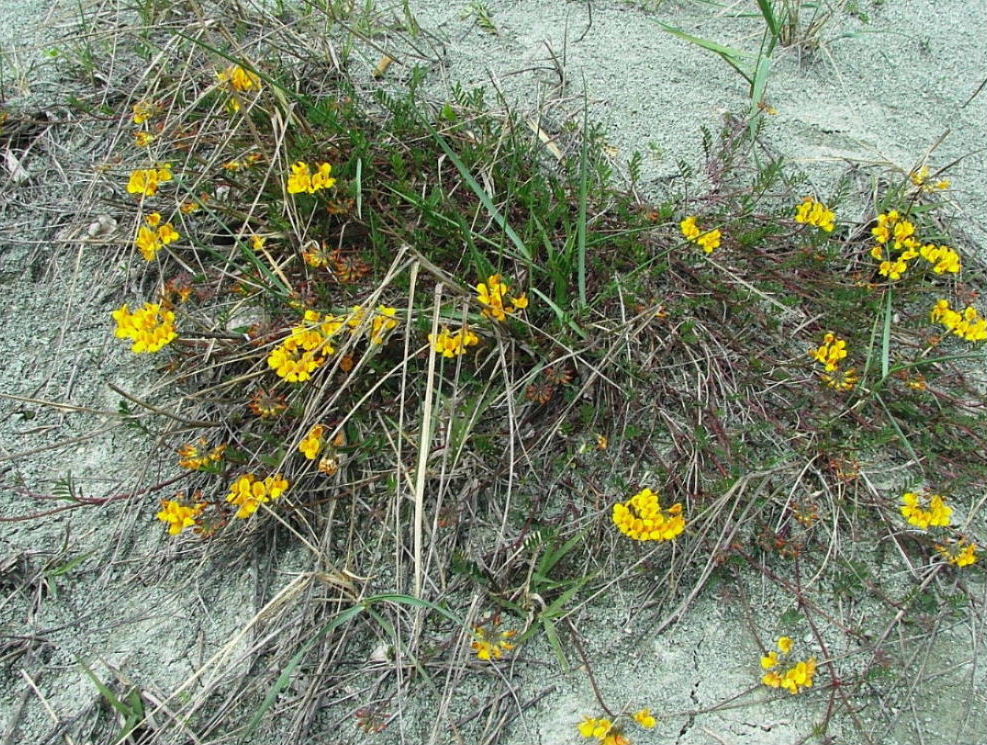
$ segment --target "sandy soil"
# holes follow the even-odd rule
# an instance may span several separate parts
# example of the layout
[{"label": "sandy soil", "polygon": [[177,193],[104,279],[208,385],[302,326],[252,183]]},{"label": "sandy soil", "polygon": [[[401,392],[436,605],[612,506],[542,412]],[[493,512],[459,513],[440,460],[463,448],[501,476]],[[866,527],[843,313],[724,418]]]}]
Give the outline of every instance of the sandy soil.
[{"label": "sandy soil", "polygon": [[[175,475],[152,456],[143,434],[129,429],[55,448],[113,422],[121,398],[108,383],[143,396],[152,394],[156,373],[148,362],[131,357],[110,335],[109,311],[120,301],[114,282],[91,286],[116,256],[87,243],[95,197],[88,176],[109,151],[85,131],[45,129],[11,147],[29,177],[0,176],[1,392],[21,398],[0,400],[0,474],[4,488],[0,513],[5,518],[57,507],[30,495],[55,493],[68,476],[85,496],[123,495]],[[235,636],[256,610],[254,565],[233,581],[215,582],[189,559],[193,549],[167,540],[153,524],[154,493],[93,509],[61,512],[41,520],[0,523],[0,732],[4,744],[53,742],[94,713],[99,694],[76,663],[85,658],[104,680],[134,681],[158,700],[166,698],[212,655],[227,648],[234,660],[248,642]],[[756,52],[758,19],[698,2],[592,2],[492,0],[486,4],[497,33],[479,27],[466,1],[417,0],[409,4],[420,25],[434,36],[438,58],[421,60],[430,69],[430,91],[442,99],[453,83],[502,91],[506,103],[557,123],[579,111],[585,95],[591,118],[603,124],[615,163],[622,168],[635,150],[645,155],[640,190],[660,198],[684,163],[702,163],[701,128],[716,130],[724,113],[746,111],[746,83],[718,58],[663,32],[659,20],[722,43]],[[933,169],[949,164],[957,227],[987,249],[987,92],[977,93],[987,74],[987,51],[970,29],[987,28],[987,5],[965,0],[861,0],[835,16],[809,45],[778,50],[766,98],[777,114],[765,117],[765,138],[801,169],[823,199],[847,176],[866,186],[865,165],[880,164],[906,171],[926,160]],[[634,611],[635,596],[618,596],[580,611],[578,620],[601,685],[616,705],[649,705],[666,718],[654,734],[636,736],[636,742],[792,744],[809,736],[827,701],[773,697],[756,687],[758,649],[728,595],[711,591],[698,600],[683,621],[655,637]],[[926,662],[942,675],[921,675],[912,710],[889,713],[879,691],[860,713],[860,723],[876,742],[987,742],[984,666],[973,667],[966,653],[973,623],[962,619],[935,637]],[[1,0],[0,44],[5,106],[57,113],[73,85],[47,50],[65,45],[76,11],[74,4]],[[527,699],[548,692],[502,742],[524,745],[576,743],[575,723],[596,709],[584,673],[559,674],[547,645],[536,641],[505,673]],[[747,590],[763,628],[791,607],[791,599],[753,583]],[[377,736],[378,742],[419,742],[422,711]],[[840,720],[829,729],[839,743],[864,741],[852,723]],[[462,706],[487,693],[485,677],[464,686]],[[414,54],[397,37],[384,42],[412,62]],[[347,721],[341,742],[364,737]],[[369,53],[354,63],[370,70],[378,61]],[[41,400],[85,408],[53,409]],[[709,707],[719,710],[693,715],[674,714]]]}]

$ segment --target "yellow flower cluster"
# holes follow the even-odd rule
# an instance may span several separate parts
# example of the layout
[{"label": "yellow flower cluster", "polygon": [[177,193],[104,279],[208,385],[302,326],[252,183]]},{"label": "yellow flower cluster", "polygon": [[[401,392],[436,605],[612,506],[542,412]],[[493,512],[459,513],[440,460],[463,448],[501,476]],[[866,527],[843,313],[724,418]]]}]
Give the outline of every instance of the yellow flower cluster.
[{"label": "yellow flower cluster", "polygon": [[[596,739],[602,745],[631,745],[631,741],[623,732],[623,726],[619,723],[607,718],[601,718],[586,717],[577,727],[581,735],[586,738]],[[632,720],[644,729],[652,729],[656,726],[658,721],[653,715],[650,709],[645,708],[637,711],[632,715]]]},{"label": "yellow flower cluster", "polygon": [[953,509],[947,505],[945,496],[934,494],[925,494],[921,495],[907,491],[902,497],[901,513],[911,525],[925,530],[932,526],[943,527],[950,525]]},{"label": "yellow flower cluster", "polygon": [[653,715],[650,709],[645,708],[635,712],[633,716],[635,721],[641,726],[647,729],[653,729],[657,724],[657,720]]},{"label": "yellow flower cluster", "polygon": [[229,494],[226,501],[231,503],[239,508],[236,514],[237,518],[247,518],[254,514],[262,503],[267,503],[282,496],[289,486],[289,482],[279,473],[260,481],[254,474],[250,473],[240,477],[231,485]]},{"label": "yellow flower cluster", "polygon": [[142,130],[134,132],[134,142],[139,147],[148,147],[155,141],[156,137],[153,133]]},{"label": "yellow flower cluster", "polygon": [[915,225],[905,218],[895,209],[877,216],[877,226],[871,230],[877,244],[871,250],[872,257],[880,262],[879,273],[891,280],[899,280],[909,268],[909,262],[919,256],[930,263],[935,274],[957,273],[961,270],[962,264],[959,254],[949,246],[928,244],[923,245],[916,235]]},{"label": "yellow flower cluster", "polygon": [[486,283],[479,283],[476,287],[479,302],[484,305],[483,314],[487,317],[500,322],[506,321],[507,316],[528,307],[528,299],[523,293],[515,297],[509,296],[509,286],[503,282],[501,275],[497,274],[489,276]]},{"label": "yellow flower cluster", "polygon": [[258,75],[238,65],[230,65],[222,71],[218,72],[217,76],[221,82],[228,83],[230,87],[239,92],[245,92],[261,89],[261,80]]},{"label": "yellow flower cluster", "polygon": [[147,123],[157,112],[157,106],[149,101],[143,100],[136,102],[133,106],[132,120],[134,124],[141,125]]},{"label": "yellow flower cluster", "polygon": [[117,324],[115,334],[117,338],[131,339],[134,343],[131,350],[136,353],[151,353],[156,352],[178,337],[175,322],[175,314],[169,310],[162,310],[161,305],[156,303],[146,303],[142,308],[131,313],[127,304],[111,313]]},{"label": "yellow flower cluster", "polygon": [[[384,343],[389,333],[399,325],[399,321],[396,308],[379,305],[373,315],[371,320],[368,338],[371,345],[380,345]],[[361,305],[353,306],[346,322],[355,334],[366,320],[366,311]]]},{"label": "yellow flower cluster", "polygon": [[346,320],[330,315],[323,316],[315,310],[306,310],[302,323],[292,328],[287,338],[272,350],[268,358],[268,365],[281,377],[290,382],[299,382],[308,380],[313,372],[324,363],[327,357],[336,351],[331,343],[332,337],[344,327]]},{"label": "yellow flower cluster", "polygon": [[635,540],[644,541],[654,540],[659,541],[672,540],[683,532],[686,524],[681,503],[677,503],[668,509],[662,509],[659,496],[647,487],[626,502],[618,502],[613,506],[612,520],[621,532]]},{"label": "yellow flower cluster", "polygon": [[454,333],[450,333],[446,327],[437,335],[429,333],[428,338],[435,352],[449,358],[465,354],[468,348],[479,343],[479,336],[470,330],[467,325]]},{"label": "yellow flower cluster", "polygon": [[313,426],[299,444],[298,449],[310,460],[317,458],[324,446],[324,437],[326,429],[325,425],[318,424]]},{"label": "yellow flower cluster", "polygon": [[809,350],[810,356],[824,366],[824,372],[820,373],[821,380],[828,386],[838,391],[845,391],[853,389],[859,381],[855,368],[842,369],[841,365],[848,353],[846,341],[831,333],[826,333],[821,346]]},{"label": "yellow flower cluster", "polygon": [[796,214],[795,219],[797,223],[812,225],[821,229],[827,232],[832,232],[835,227],[835,212],[831,210],[824,204],[811,197],[805,197],[803,202],[796,207]]},{"label": "yellow flower cluster", "polygon": [[936,545],[937,552],[947,561],[951,564],[958,567],[963,567],[971,565],[978,561],[978,545],[966,539],[952,540],[946,545]]},{"label": "yellow flower cluster", "polygon": [[813,686],[817,663],[816,658],[813,657],[786,667],[788,657],[794,646],[794,642],[790,637],[782,636],[777,641],[778,651],[772,651],[760,658],[761,668],[767,671],[761,679],[764,685],[789,691],[793,695]]},{"label": "yellow flower cluster", "polygon": [[[367,310],[356,304],[347,316],[323,315],[313,310],[306,310],[302,323],[292,328],[287,338],[271,351],[267,362],[281,377],[290,382],[301,382],[309,379],[312,373],[325,362],[328,356],[334,354],[335,349],[332,345],[332,338],[345,328],[349,328],[354,335],[366,328]],[[374,345],[383,344],[391,331],[399,325],[396,308],[380,305],[373,313],[368,329],[368,341]]]},{"label": "yellow flower cluster", "polygon": [[942,180],[930,181],[931,175],[929,168],[923,165],[920,169],[912,172],[909,176],[911,183],[923,192],[930,192],[943,191],[949,189],[951,185],[950,180]]},{"label": "yellow flower cluster", "polygon": [[518,634],[516,630],[505,630],[501,631],[497,629],[499,623],[496,619],[489,630],[484,624],[473,628],[473,639],[471,646],[480,660],[498,660],[503,658],[505,653],[515,649],[515,645],[509,641]]},{"label": "yellow flower cluster", "polygon": [[961,260],[959,254],[949,246],[943,245],[936,246],[932,244],[925,244],[920,248],[919,253],[921,257],[932,265],[933,270],[935,274],[951,273],[956,274],[961,270],[962,266]]},{"label": "yellow flower cluster", "polygon": [[200,470],[221,459],[227,448],[227,444],[222,444],[210,449],[207,440],[200,437],[196,443],[186,443],[178,448],[179,466],[192,470]]},{"label": "yellow flower cluster", "polygon": [[826,333],[822,345],[817,348],[810,350],[810,355],[818,362],[823,365],[827,372],[833,372],[838,369],[843,359],[847,356],[848,352],[846,348],[846,340],[841,339],[832,333]]},{"label": "yellow flower cluster", "polygon": [[196,526],[198,518],[205,508],[205,504],[201,503],[191,505],[175,500],[163,500],[161,509],[155,517],[169,525],[168,533],[172,535],[179,535],[184,529]]},{"label": "yellow flower cluster", "polygon": [[952,309],[948,300],[942,299],[936,303],[930,315],[932,322],[940,323],[950,332],[965,340],[974,342],[987,340],[987,321],[974,306],[968,306],[962,313]]},{"label": "yellow flower cluster", "polygon": [[825,385],[837,391],[843,392],[851,390],[856,386],[859,381],[859,377],[856,373],[856,368],[849,368],[845,370],[839,369],[831,373],[820,373],[820,378]]},{"label": "yellow flower cluster", "polygon": [[255,91],[259,92],[262,88],[260,76],[238,65],[232,65],[217,73],[217,78],[234,92],[227,103],[228,108],[233,114],[241,109],[241,101],[237,94]]},{"label": "yellow flower cluster", "polygon": [[[384,343],[389,333],[399,325],[399,320],[396,308],[379,305],[373,313],[369,327],[368,340],[373,345],[380,345]],[[345,324],[351,329],[351,333],[358,334],[366,321],[368,311],[360,305],[354,305],[346,319]]]},{"label": "yellow flower cluster", "polygon": [[681,231],[686,239],[698,245],[708,254],[712,253],[716,248],[720,247],[722,235],[720,229],[715,229],[711,231],[704,231],[699,227],[695,216],[690,216],[681,221],[680,226]]},{"label": "yellow flower cluster", "polygon": [[299,161],[291,165],[292,174],[288,177],[287,190],[289,194],[304,193],[312,194],[317,191],[333,187],[337,180],[331,176],[332,170],[331,164],[324,162],[318,165],[316,170],[313,174],[310,167],[306,162]]},{"label": "yellow flower cluster", "polygon": [[630,745],[631,741],[619,731],[611,720],[604,718],[594,718],[586,717],[583,722],[579,724],[578,728],[581,735],[586,738],[593,738],[599,741],[603,745]]},{"label": "yellow flower cluster", "polygon": [[145,224],[139,229],[135,244],[146,261],[153,261],[162,248],[180,239],[181,235],[174,228],[170,222],[162,224],[160,213],[155,212],[145,216]]},{"label": "yellow flower cluster", "polygon": [[144,196],[155,196],[161,183],[173,180],[173,174],[171,170],[171,165],[166,163],[158,168],[135,170],[131,173],[127,187],[128,193]]}]

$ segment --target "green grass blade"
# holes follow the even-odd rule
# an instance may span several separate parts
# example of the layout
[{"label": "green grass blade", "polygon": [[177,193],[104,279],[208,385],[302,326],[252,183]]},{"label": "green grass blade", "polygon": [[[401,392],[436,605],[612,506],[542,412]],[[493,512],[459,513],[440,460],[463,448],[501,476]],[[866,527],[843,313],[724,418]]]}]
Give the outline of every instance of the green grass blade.
[{"label": "green grass blade", "polygon": [[751,87],[751,99],[752,107],[757,107],[757,105],[763,101],[771,68],[771,58],[767,55],[762,55],[757,62]]},{"label": "green grass blade", "polygon": [[774,5],[772,0],[757,0],[758,6],[771,34],[774,39],[778,39],[781,33],[781,27],[774,12]]},{"label": "green grass blade", "polygon": [[356,209],[358,218],[362,219],[362,158],[358,158],[356,162],[355,184],[356,194]]},{"label": "green grass blade", "polygon": [[749,84],[753,84],[752,75],[741,66],[741,60],[750,56],[748,53],[691,35],[677,28],[664,23],[658,22],[663,29],[677,37],[718,55],[739,73]]},{"label": "green grass blade", "polygon": [[249,737],[254,731],[264,716],[270,709],[281,693],[286,690],[305,657],[315,644],[331,631],[356,617],[366,609],[366,604],[358,604],[342,612],[326,624],[291,657],[272,686],[247,725],[245,737]]},{"label": "green grass blade", "polygon": [[434,611],[459,626],[465,626],[465,620],[443,607],[429,601],[404,594],[398,593],[385,593],[372,596],[363,601],[365,605],[370,605],[382,602],[390,602],[412,606],[427,608]]},{"label": "green grass blade", "polygon": [[278,697],[289,685],[308,652],[325,636],[333,630],[346,623],[378,603],[383,602],[391,602],[427,608],[436,612],[459,626],[465,626],[464,620],[450,611],[431,602],[403,594],[395,593],[387,593],[369,597],[358,604],[343,611],[327,623],[293,655],[271,687],[246,728],[246,736],[250,736],[259,724],[264,715],[269,711]]},{"label": "green grass blade", "polygon": [[290,295],[290,290],[278,276],[267,265],[248,244],[247,240],[241,240],[237,242],[241,253],[265,279],[270,285],[280,291],[281,294],[286,297]]},{"label": "green grass blade", "polygon": [[584,116],[580,158],[578,215],[577,220],[577,283],[580,309],[585,309],[587,305],[586,276],[587,220],[588,180],[588,102],[584,100]]},{"label": "green grass blade", "polygon": [[556,628],[553,622],[543,617],[541,621],[546,637],[550,644],[563,671],[568,671],[569,667],[568,661],[562,644]]},{"label": "green grass blade", "polygon": [[143,700],[138,691],[131,691],[127,698],[127,704],[120,700],[108,686],[103,683],[81,658],[76,658],[77,663],[93,683],[107,703],[123,718],[124,722],[119,734],[112,741],[113,745],[121,742],[130,736],[139,723],[144,719],[144,713]]},{"label": "green grass blade", "polygon": [[589,529],[586,528],[573,535],[563,544],[556,548],[554,540],[543,554],[538,563],[537,573],[546,577],[560,560],[561,560],[577,546],[585,537]]},{"label": "green grass blade", "polygon": [[908,438],[899,425],[897,419],[889,409],[885,401],[879,394],[875,394],[875,398],[884,410],[891,425],[900,439],[902,445],[916,464],[921,464],[922,460],[912,446]]},{"label": "green grass blade", "polygon": [[490,216],[504,232],[517,250],[519,257],[523,259],[529,267],[533,267],[533,261],[529,250],[522,239],[510,225],[482,186],[475,178],[459,157],[442,136],[428,121],[422,118],[422,122],[440,147],[457,169],[470,188],[479,199]]},{"label": "green grass blade", "polygon": [[881,356],[881,371],[882,379],[888,378],[890,367],[890,341],[893,309],[892,308],[892,302],[893,292],[889,286],[886,295],[886,304],[883,322]]},{"label": "green grass blade", "polygon": [[131,708],[123,703],[119,699],[109,687],[105,685],[93,671],[81,658],[77,658],[77,663],[83,670],[93,683],[100,693],[110,706],[122,716],[126,718],[131,714]]},{"label": "green grass blade", "polygon": [[587,339],[587,333],[564,311],[550,298],[534,286],[530,291],[532,295],[537,297],[548,307],[554,312],[559,322],[573,330],[580,338]]}]

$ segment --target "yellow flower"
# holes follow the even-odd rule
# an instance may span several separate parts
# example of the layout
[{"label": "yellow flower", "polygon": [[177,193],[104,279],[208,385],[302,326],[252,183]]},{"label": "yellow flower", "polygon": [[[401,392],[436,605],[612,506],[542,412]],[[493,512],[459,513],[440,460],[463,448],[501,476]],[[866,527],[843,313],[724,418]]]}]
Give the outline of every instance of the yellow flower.
[{"label": "yellow flower", "polygon": [[633,718],[638,724],[647,729],[653,729],[657,724],[657,719],[652,714],[651,709],[645,708],[634,713]]},{"label": "yellow flower", "polygon": [[787,690],[794,695],[800,693],[803,689],[808,688],[813,686],[816,669],[816,660],[814,657],[804,661],[798,662],[795,666],[787,671],[782,678],[781,687]]},{"label": "yellow flower", "polygon": [[835,213],[824,204],[811,197],[805,197],[803,203],[797,206],[795,220],[799,223],[811,225],[819,228],[827,232],[832,232],[835,227]]},{"label": "yellow flower", "polygon": [[324,436],[326,427],[320,424],[312,427],[307,434],[299,444],[298,448],[305,456],[308,460],[314,460],[319,454],[324,446]]},{"label": "yellow flower", "polygon": [[485,660],[502,659],[505,653],[515,649],[515,645],[509,641],[518,633],[514,630],[498,630],[500,623],[498,616],[494,616],[489,623],[489,628],[484,624],[474,627],[471,648],[476,652],[478,659]]},{"label": "yellow flower", "polygon": [[783,636],[777,640],[778,651],[772,651],[760,658],[761,667],[768,671],[762,676],[761,681],[766,686],[785,689],[794,695],[805,689],[813,686],[817,663],[815,657],[794,664],[787,668],[783,666],[794,647],[794,641],[791,637]]},{"label": "yellow flower", "polygon": [[331,342],[332,337],[345,325],[343,320],[331,315],[324,316],[313,310],[306,310],[302,324],[292,328],[287,338],[273,350],[268,357],[268,365],[280,376],[290,382],[302,382],[309,379],[312,373],[325,362],[327,356],[334,354],[335,350]]},{"label": "yellow flower", "polygon": [[132,118],[134,123],[139,125],[148,122],[156,112],[157,108],[153,103],[142,100],[137,102],[133,106],[133,114]]},{"label": "yellow flower", "polygon": [[320,246],[315,241],[311,241],[312,247],[302,251],[302,255],[303,259],[307,265],[316,268],[327,266],[331,259],[330,255],[325,248]]},{"label": "yellow flower", "polygon": [[949,246],[943,245],[936,246],[932,244],[926,244],[921,247],[920,252],[921,257],[933,265],[933,270],[936,274],[951,273],[957,273],[963,268],[959,254]]},{"label": "yellow flower", "polygon": [[898,210],[892,210],[877,216],[877,226],[872,229],[872,234],[877,242],[882,245],[891,242],[894,238],[895,247],[900,248],[901,241],[915,234],[914,224],[907,220],[903,220]]},{"label": "yellow flower", "polygon": [[766,655],[761,657],[760,660],[761,667],[766,670],[771,670],[777,667],[780,663],[778,653],[775,651],[771,651]]},{"label": "yellow flower", "polygon": [[925,530],[932,526],[943,527],[949,526],[953,510],[946,503],[945,497],[941,495],[921,495],[907,491],[902,497],[901,513],[909,523],[921,529]]},{"label": "yellow flower", "polygon": [[212,463],[219,461],[227,448],[227,444],[221,444],[209,450],[208,441],[204,438],[200,438],[196,443],[186,443],[178,448],[179,466],[192,470],[201,470]]},{"label": "yellow flower", "polygon": [[635,540],[644,541],[664,541],[674,539],[684,531],[686,524],[681,503],[677,503],[668,509],[662,509],[658,494],[646,488],[625,502],[619,502],[614,505],[612,511],[612,520],[621,532]]},{"label": "yellow flower", "polygon": [[236,514],[236,518],[248,518],[256,512],[260,505],[279,498],[287,489],[290,483],[279,474],[271,475],[260,482],[254,474],[250,473],[237,479],[231,486],[227,501],[239,508]]},{"label": "yellow flower", "polygon": [[879,267],[879,273],[891,280],[896,281],[907,271],[908,266],[905,261],[899,259],[894,261],[882,261]]},{"label": "yellow flower", "polygon": [[715,249],[720,247],[722,235],[719,229],[715,229],[711,231],[704,231],[699,227],[695,216],[689,216],[680,222],[680,228],[683,235],[686,239],[700,246],[707,254],[712,253]]},{"label": "yellow flower", "polygon": [[146,226],[140,226],[137,237],[135,240],[135,245],[140,251],[145,260],[149,262],[155,260],[157,253],[162,246],[157,237],[157,232]]},{"label": "yellow flower", "polygon": [[157,237],[163,245],[168,245],[180,239],[181,235],[176,231],[171,223],[166,223],[159,227]]},{"label": "yellow flower", "polygon": [[255,234],[250,237],[251,248],[256,251],[261,251],[265,247],[266,241],[266,237],[259,235]]},{"label": "yellow flower", "polygon": [[388,333],[399,325],[396,308],[380,305],[377,309],[372,322],[370,337],[370,343],[378,345],[383,344]]},{"label": "yellow flower", "polygon": [[173,500],[162,500],[162,509],[156,514],[156,518],[169,524],[168,532],[172,535],[179,535],[185,528],[194,527],[197,523],[197,519],[206,506],[200,503],[192,506]]},{"label": "yellow flower", "polygon": [[947,545],[936,545],[935,547],[938,553],[951,564],[958,567],[963,567],[971,565],[978,561],[977,553],[980,546],[964,538],[957,541],[952,539]]},{"label": "yellow flower", "polygon": [[180,239],[180,235],[174,228],[171,223],[160,224],[162,219],[160,214],[156,212],[145,216],[145,225],[139,228],[137,237],[134,244],[140,251],[146,261],[153,261],[162,247]]},{"label": "yellow flower", "polygon": [[982,317],[976,308],[969,306],[962,312],[951,309],[949,301],[941,298],[936,304],[931,312],[930,317],[932,321],[940,323],[949,331],[963,339],[973,342],[987,340],[987,320]]},{"label": "yellow flower", "polygon": [[317,351],[307,349],[294,339],[289,338],[273,349],[268,358],[268,365],[281,377],[289,382],[302,382],[308,380],[313,372],[324,363],[326,357]]},{"label": "yellow flower", "polygon": [[156,138],[154,134],[142,130],[134,133],[135,144],[139,147],[147,147],[151,145]]},{"label": "yellow flower", "polygon": [[178,337],[175,325],[175,314],[169,310],[162,310],[160,304],[147,303],[141,308],[132,313],[126,303],[111,314],[117,325],[115,334],[118,338],[129,339],[133,341],[132,351],[136,353],[151,353],[156,352]]},{"label": "yellow flower", "polygon": [[476,287],[479,302],[485,306],[481,313],[487,317],[500,322],[506,321],[507,315],[512,314],[527,307],[528,301],[526,295],[522,294],[516,297],[509,297],[509,286],[502,281],[502,276],[498,274],[489,276],[486,283],[479,283]]},{"label": "yellow flower", "polygon": [[144,196],[153,196],[157,193],[160,183],[173,180],[170,164],[165,164],[156,169],[137,169],[132,172],[127,187],[128,193],[137,194]]},{"label": "yellow flower", "polygon": [[[871,231],[877,243],[871,250],[871,256],[880,262],[879,273],[893,281],[899,280],[908,268],[908,262],[921,254],[921,244],[915,236],[915,227],[913,223],[904,219],[898,211],[892,210],[877,216],[877,225]],[[892,252],[899,252],[895,256]]]},{"label": "yellow flower", "polygon": [[310,194],[320,190],[334,187],[336,179],[331,177],[332,167],[329,163],[324,162],[318,165],[315,173],[313,174],[308,163],[299,161],[291,165],[292,172],[287,181],[287,191],[292,194],[306,192]]},{"label": "yellow flower", "polygon": [[366,320],[367,312],[361,305],[355,305],[351,307],[350,312],[346,318],[345,325],[351,329],[353,333],[356,333]]},{"label": "yellow flower", "polygon": [[230,87],[239,92],[247,92],[253,90],[261,90],[261,78],[255,73],[249,71],[238,65],[232,65],[220,72],[216,74],[221,82],[229,83]]},{"label": "yellow flower", "polygon": [[468,348],[479,343],[479,337],[466,326],[452,334],[445,328],[437,335],[429,334],[428,339],[434,351],[441,354],[445,357],[450,358],[465,354]]},{"label": "yellow flower", "polygon": [[594,738],[603,742],[613,728],[613,721],[603,718],[598,719],[587,717],[578,726],[579,731],[582,736],[588,738]]},{"label": "yellow flower", "polygon": [[941,180],[930,182],[931,173],[927,166],[923,166],[918,170],[912,172],[909,176],[910,180],[914,186],[918,187],[920,191],[927,192],[942,191],[950,188],[951,184],[950,180]]},{"label": "yellow flower", "polygon": [[835,390],[843,392],[853,389],[859,381],[855,368],[850,368],[846,370],[836,370],[831,373],[823,373],[819,376],[827,386]]},{"label": "yellow flower", "polygon": [[817,361],[824,365],[826,372],[833,372],[837,370],[841,362],[848,354],[846,347],[847,342],[832,333],[826,333],[821,346],[817,348],[810,350],[809,354]]}]

